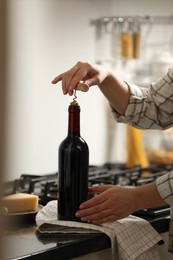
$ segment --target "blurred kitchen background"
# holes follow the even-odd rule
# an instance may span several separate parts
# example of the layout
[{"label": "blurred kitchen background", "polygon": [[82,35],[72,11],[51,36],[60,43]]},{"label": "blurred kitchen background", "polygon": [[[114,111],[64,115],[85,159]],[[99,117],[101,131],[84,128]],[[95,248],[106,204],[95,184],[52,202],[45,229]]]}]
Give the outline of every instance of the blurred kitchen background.
[{"label": "blurred kitchen background", "polygon": [[[5,180],[13,180],[23,173],[39,174],[57,171],[58,163],[58,147],[60,143],[67,135],[68,106],[71,101],[72,97],[62,95],[61,84],[52,85],[51,80],[58,74],[68,69],[80,60],[100,63],[114,70],[125,80],[144,85],[155,80],[164,74],[173,63],[173,0],[167,0],[46,0],[6,0],[1,3],[2,21],[4,25],[1,44],[2,80],[1,104],[2,108],[2,135],[3,145],[1,145],[2,153],[3,172]],[[116,123],[113,119],[107,102],[95,85],[86,93],[77,93],[78,101],[81,107],[81,136],[87,141],[90,151],[90,164],[98,165],[107,162],[126,162],[127,158],[126,133],[126,126]],[[166,135],[155,131],[154,136],[152,131],[144,137],[145,141],[158,150]],[[171,147],[172,134],[171,130],[166,137],[168,150],[172,152],[173,144]],[[136,44],[134,51],[132,41]]]}]

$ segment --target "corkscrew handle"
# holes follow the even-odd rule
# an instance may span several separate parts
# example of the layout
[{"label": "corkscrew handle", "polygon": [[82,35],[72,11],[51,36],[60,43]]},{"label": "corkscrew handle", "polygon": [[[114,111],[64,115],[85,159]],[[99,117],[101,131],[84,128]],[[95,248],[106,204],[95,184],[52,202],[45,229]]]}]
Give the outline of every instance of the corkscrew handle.
[{"label": "corkscrew handle", "polygon": [[89,85],[87,83],[83,83],[82,82],[78,83],[78,84],[76,88],[76,90],[82,91],[83,92],[87,92],[89,89]]}]

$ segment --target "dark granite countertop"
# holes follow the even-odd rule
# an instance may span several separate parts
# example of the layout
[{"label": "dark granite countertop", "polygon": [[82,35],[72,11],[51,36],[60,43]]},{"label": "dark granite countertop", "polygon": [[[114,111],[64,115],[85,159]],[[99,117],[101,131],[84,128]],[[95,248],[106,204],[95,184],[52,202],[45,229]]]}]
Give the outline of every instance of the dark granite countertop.
[{"label": "dark granite countertop", "polygon": [[[19,221],[17,225],[13,225],[10,229],[5,228],[3,238],[7,246],[8,244],[8,250],[6,250],[6,254],[5,259],[46,259],[50,258],[51,260],[55,259],[59,259],[63,260],[65,259],[69,259],[87,254],[108,248],[111,246],[110,240],[108,236],[102,233],[92,234],[61,234],[41,235],[37,230],[34,219],[29,219],[26,221]],[[151,224],[159,233],[163,233],[168,231],[169,227],[169,215],[164,215],[160,217],[151,217],[147,219]]]}]

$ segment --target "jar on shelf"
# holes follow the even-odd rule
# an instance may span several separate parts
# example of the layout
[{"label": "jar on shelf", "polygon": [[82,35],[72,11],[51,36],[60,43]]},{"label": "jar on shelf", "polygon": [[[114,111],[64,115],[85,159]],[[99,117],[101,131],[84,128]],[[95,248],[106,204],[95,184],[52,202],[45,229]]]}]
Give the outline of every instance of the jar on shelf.
[{"label": "jar on shelf", "polygon": [[133,18],[126,18],[128,19],[124,19],[121,26],[120,38],[121,40],[121,57],[125,59],[132,59],[133,57]]}]

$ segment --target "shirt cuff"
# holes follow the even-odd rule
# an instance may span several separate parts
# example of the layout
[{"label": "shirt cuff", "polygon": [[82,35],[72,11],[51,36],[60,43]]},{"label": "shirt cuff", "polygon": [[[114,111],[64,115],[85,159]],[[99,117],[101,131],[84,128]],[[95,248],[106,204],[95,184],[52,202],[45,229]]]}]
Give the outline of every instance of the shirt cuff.
[{"label": "shirt cuff", "polygon": [[122,115],[119,113],[110,105],[111,106],[111,110],[113,114],[113,115],[117,122],[121,122],[130,124],[131,120],[132,122],[132,117],[134,113],[134,105],[136,100],[139,99],[143,99],[144,97],[142,89],[137,86],[134,84],[130,84],[126,82],[125,82],[128,86],[129,87],[130,95],[129,102],[125,112],[125,115]]},{"label": "shirt cuff", "polygon": [[173,171],[166,173],[162,176],[156,179],[156,183],[157,189],[159,193],[163,200],[171,206],[173,206]]}]

